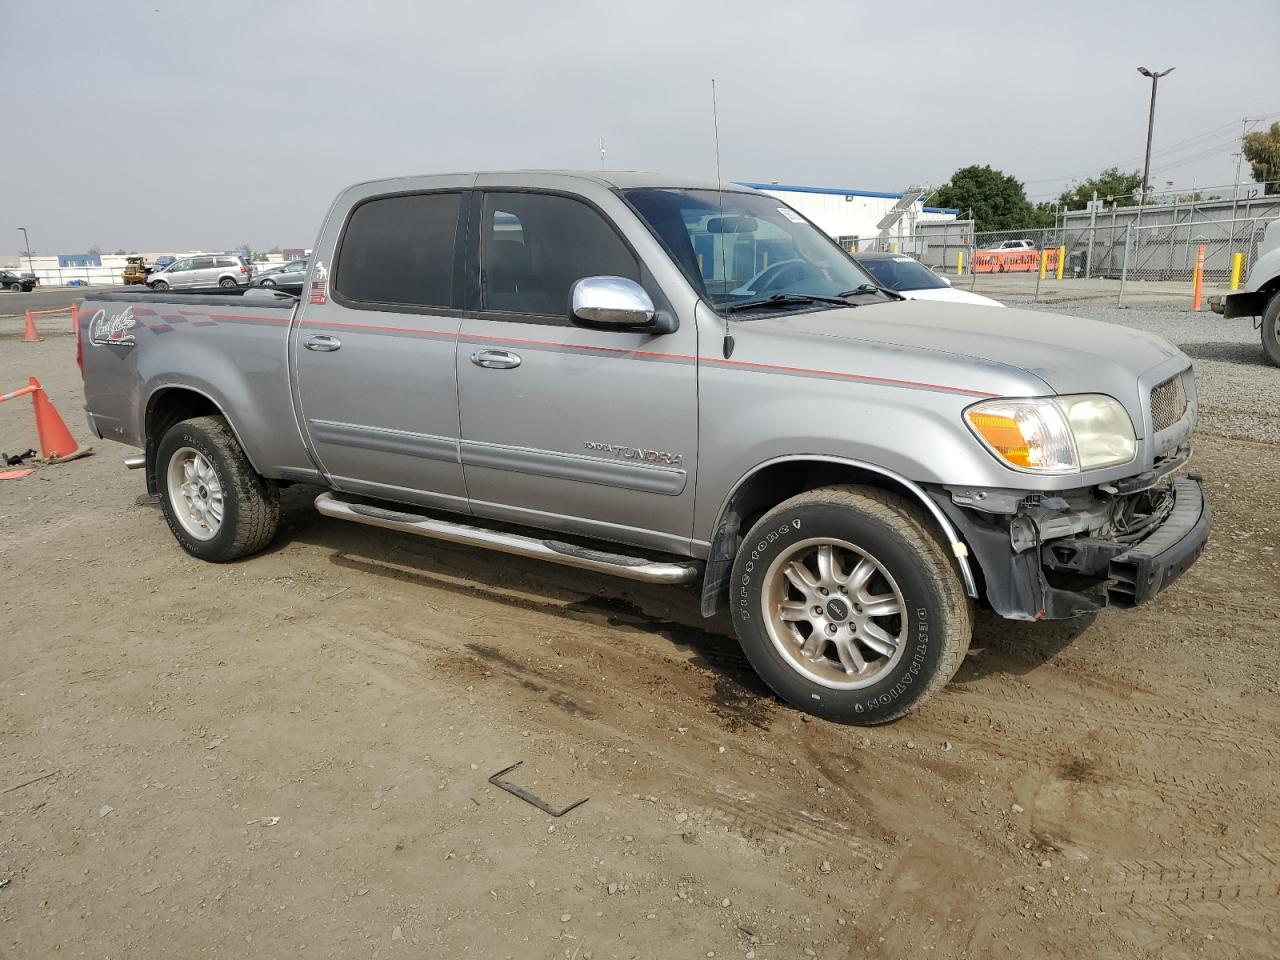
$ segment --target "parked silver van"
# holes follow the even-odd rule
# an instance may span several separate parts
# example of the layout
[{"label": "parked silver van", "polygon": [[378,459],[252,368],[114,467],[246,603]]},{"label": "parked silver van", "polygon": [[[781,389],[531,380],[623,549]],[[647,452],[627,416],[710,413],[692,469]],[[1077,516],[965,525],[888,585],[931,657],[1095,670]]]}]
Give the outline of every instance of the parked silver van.
[{"label": "parked silver van", "polygon": [[236,255],[197,255],[178,259],[161,271],[154,272],[147,278],[147,285],[154,289],[163,290],[179,287],[192,287],[217,286],[229,288],[248,284],[252,277],[251,270],[247,263]]}]

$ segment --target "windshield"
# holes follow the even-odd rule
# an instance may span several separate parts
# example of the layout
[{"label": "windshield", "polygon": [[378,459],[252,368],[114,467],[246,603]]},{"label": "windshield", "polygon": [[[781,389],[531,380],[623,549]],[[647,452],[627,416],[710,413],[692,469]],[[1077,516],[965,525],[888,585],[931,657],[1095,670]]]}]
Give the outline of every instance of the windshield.
[{"label": "windshield", "polygon": [[869,272],[881,285],[897,291],[905,291],[942,288],[948,286],[934,272],[911,257],[905,256],[894,256],[890,257],[855,257],[859,265]]},{"label": "windshield", "polygon": [[778,309],[811,309],[815,304],[802,302],[805,296],[833,298],[847,294],[873,282],[835,242],[786,205],[767,195],[730,191],[644,188],[625,191],[624,196],[666,248],[690,282],[719,312],[738,304],[781,295],[776,304]]}]

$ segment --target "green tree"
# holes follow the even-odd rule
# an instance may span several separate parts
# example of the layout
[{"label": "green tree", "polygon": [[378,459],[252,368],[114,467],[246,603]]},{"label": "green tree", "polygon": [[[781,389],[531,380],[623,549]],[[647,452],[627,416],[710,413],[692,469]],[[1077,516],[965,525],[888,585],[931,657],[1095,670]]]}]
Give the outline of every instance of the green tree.
[{"label": "green tree", "polygon": [[1108,206],[1113,202],[1119,206],[1128,206],[1137,204],[1133,194],[1141,189],[1142,175],[1136,171],[1125,173],[1114,166],[1101,172],[1098,176],[1074,183],[1060,195],[1059,200],[1067,210],[1084,210],[1095,192]]},{"label": "green tree", "polygon": [[1273,122],[1268,130],[1249,133],[1243,138],[1242,145],[1243,155],[1250,163],[1252,177],[1257,182],[1266,184],[1264,194],[1275,194],[1280,193],[1280,166],[1280,122]]},{"label": "green tree", "polygon": [[929,201],[930,205],[958,208],[963,216],[972,210],[976,231],[1020,229],[1037,226],[1037,212],[1026,197],[1023,184],[1013,177],[986,165],[972,165],[957,170],[946,184],[936,190]]}]

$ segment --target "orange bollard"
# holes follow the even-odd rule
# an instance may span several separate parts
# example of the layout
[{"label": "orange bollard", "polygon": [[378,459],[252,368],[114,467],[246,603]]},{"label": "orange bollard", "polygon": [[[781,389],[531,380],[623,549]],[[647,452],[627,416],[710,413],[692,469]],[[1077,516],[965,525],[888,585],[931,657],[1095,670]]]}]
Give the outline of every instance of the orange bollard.
[{"label": "orange bollard", "polygon": [[34,316],[32,310],[28,309],[25,312],[25,328],[23,342],[30,343],[39,342],[39,338],[36,331]]},{"label": "orange bollard", "polygon": [[71,331],[74,335],[77,332],[79,324],[78,304],[72,304],[69,309],[70,311]]},{"label": "orange bollard", "polygon": [[1201,244],[1198,248],[1193,282],[1194,312],[1200,312],[1202,308],[1203,288],[1203,275],[1205,259],[1205,245]]}]

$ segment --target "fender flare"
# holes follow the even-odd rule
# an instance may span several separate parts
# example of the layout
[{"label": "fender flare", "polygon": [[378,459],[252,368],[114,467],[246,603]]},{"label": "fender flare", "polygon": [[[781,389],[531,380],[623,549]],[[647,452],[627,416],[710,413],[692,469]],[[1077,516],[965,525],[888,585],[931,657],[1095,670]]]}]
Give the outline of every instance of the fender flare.
[{"label": "fender flare", "polygon": [[774,457],[756,464],[735,482],[723,499],[718,511],[714,528],[715,533],[704,577],[703,592],[703,615],[709,617],[708,607],[714,612],[720,586],[727,586],[729,572],[723,568],[726,564],[731,567],[733,557],[725,558],[724,544],[719,543],[720,534],[732,501],[742,486],[763,469],[784,462],[815,462],[842,465],[877,474],[891,480],[910,494],[931,516],[949,543],[951,551],[957,563],[966,594],[973,599],[979,599],[977,586],[969,560],[969,549],[954,525],[938,505],[920,485],[896,472],[869,462],[838,456],[814,454],[797,454]]}]

